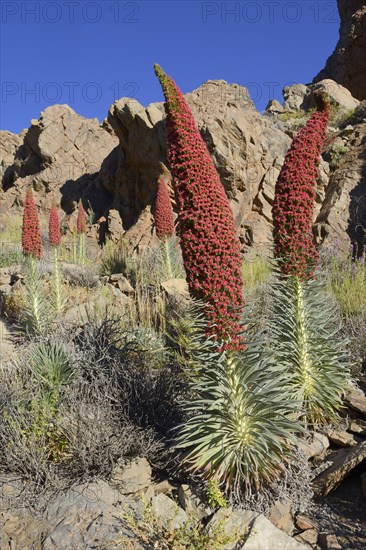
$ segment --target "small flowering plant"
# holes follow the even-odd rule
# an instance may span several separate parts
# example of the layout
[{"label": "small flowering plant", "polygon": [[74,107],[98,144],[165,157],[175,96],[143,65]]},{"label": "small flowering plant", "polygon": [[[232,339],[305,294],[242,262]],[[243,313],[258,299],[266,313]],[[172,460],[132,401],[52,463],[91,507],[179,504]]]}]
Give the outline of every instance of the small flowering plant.
[{"label": "small flowering plant", "polygon": [[164,240],[164,238],[173,236],[175,234],[174,225],[173,209],[172,206],[166,181],[162,176],[159,180],[157,195],[155,206],[155,220],[156,234],[160,240]]},{"label": "small flowering plant", "polygon": [[42,334],[46,330],[47,324],[47,310],[45,298],[42,291],[40,277],[38,269],[38,261],[42,255],[42,238],[37,209],[34,200],[33,194],[30,188],[26,194],[25,204],[23,213],[22,236],[22,243],[23,253],[26,258],[26,274],[25,283],[26,295],[24,311],[24,328],[27,333]]},{"label": "small flowering plant", "polygon": [[59,219],[58,210],[55,204],[53,203],[50,211],[49,222],[49,242],[51,246],[56,247],[60,246],[61,236],[60,223]]},{"label": "small flowering plant", "polygon": [[85,210],[81,201],[78,208],[77,225],[77,233],[80,234],[85,234],[86,232],[86,222],[87,220]]},{"label": "small flowering plant", "polygon": [[53,249],[54,257],[53,276],[54,282],[53,305],[55,312],[58,313],[62,310],[63,302],[61,272],[59,267],[58,254],[58,250],[61,240],[61,234],[58,210],[55,204],[53,204],[50,211],[49,222],[49,242]]},{"label": "small flowering plant", "polygon": [[22,236],[22,242],[23,254],[26,256],[31,256],[40,259],[42,255],[42,240],[40,227],[38,214],[32,191],[30,188],[26,194],[25,205],[23,213]]},{"label": "small flowering plant", "polygon": [[77,218],[77,233],[79,236],[79,260],[80,264],[84,264],[85,262],[86,251],[85,250],[86,247],[85,243],[85,239],[87,226],[87,219],[85,210],[81,201],[80,201]]}]

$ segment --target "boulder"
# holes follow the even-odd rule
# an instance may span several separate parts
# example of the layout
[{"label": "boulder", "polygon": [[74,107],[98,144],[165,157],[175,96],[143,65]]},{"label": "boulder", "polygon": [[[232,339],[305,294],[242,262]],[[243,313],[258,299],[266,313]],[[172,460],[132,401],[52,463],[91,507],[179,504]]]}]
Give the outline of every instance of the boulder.
[{"label": "boulder", "polygon": [[64,493],[57,496],[56,500],[47,509],[48,534],[42,547],[45,550],[51,550],[59,548],[76,548],[109,547],[116,544],[128,543],[137,549],[143,548],[127,528],[123,518],[123,513],[130,509],[132,514],[141,516],[143,512],[143,501],[134,501],[120,493],[103,480],[97,481],[76,486]]},{"label": "boulder", "polygon": [[353,97],[348,89],[339,84],[333,80],[329,79],[325,79],[318,82],[310,87],[312,93],[315,92],[324,92],[329,98],[331,102],[339,107],[345,111],[354,110],[359,104],[361,102]]},{"label": "boulder", "polygon": [[273,99],[268,102],[268,103],[265,110],[270,113],[280,113],[284,112],[284,108],[278,100]]},{"label": "boulder", "polygon": [[290,500],[277,500],[270,508],[268,513],[266,515],[267,519],[269,519],[274,526],[292,536],[295,527],[294,525],[292,509],[292,504]]},{"label": "boulder", "polygon": [[[32,120],[30,128],[17,137],[6,135],[7,160],[15,159],[8,169],[9,176],[6,180],[6,188],[14,190],[9,195],[10,200],[6,201],[6,207],[23,206],[26,186],[32,185],[35,194],[36,205],[47,212],[54,199],[70,214],[75,208],[79,199],[83,197],[86,210],[90,205],[92,210],[100,215],[111,202],[110,198],[100,185],[99,172],[102,162],[119,143],[107,123],[101,124],[95,119],[87,119],[77,114],[67,105],[52,105],[41,112],[39,120]],[[15,155],[11,152],[17,147]],[[1,210],[5,213],[2,205]]]},{"label": "boulder", "polygon": [[166,529],[173,530],[182,528],[189,520],[187,513],[174,502],[173,500],[163,493],[161,493],[151,499],[151,510],[160,526]]},{"label": "boulder", "polygon": [[313,480],[313,491],[316,496],[324,496],[336,489],[346,476],[359,464],[366,458],[366,442],[362,442],[354,447],[337,451],[327,457],[327,461],[331,465]]},{"label": "boulder", "polygon": [[331,430],[326,434],[330,442],[340,447],[351,447],[357,445],[359,439],[354,436],[346,431],[336,430]]},{"label": "boulder", "polygon": [[151,466],[145,458],[138,458],[126,464],[119,464],[114,468],[110,479],[110,483],[118,487],[119,490],[123,495],[136,493],[145,489],[152,484],[151,477],[152,473]]},{"label": "boulder", "polygon": [[250,533],[253,523],[259,514],[253,511],[247,510],[238,510],[234,511],[230,508],[220,508],[211,518],[206,527],[208,534],[212,536],[216,531],[220,531],[222,533],[229,539],[225,546],[225,550],[231,550],[238,547],[238,542]]},{"label": "boulder", "polygon": [[350,391],[348,391],[344,399],[345,402],[349,407],[365,416],[366,416],[366,397],[362,390],[352,388]]},{"label": "boulder", "polygon": [[283,107],[285,111],[296,111],[303,107],[304,99],[308,92],[306,85],[302,84],[293,84],[295,85],[285,86],[283,90],[284,103]]},{"label": "boulder", "polygon": [[317,456],[322,454],[329,446],[329,441],[327,437],[323,434],[315,432],[310,432],[308,441],[301,441],[299,445],[300,448],[307,458],[310,459]]},{"label": "boulder", "polygon": [[258,515],[252,524],[250,531],[246,538],[244,544],[240,546],[240,550],[272,550],[276,549],[287,550],[303,550],[308,549],[308,545],[298,541],[277,528],[265,517],[262,515]]},{"label": "boulder", "polygon": [[184,484],[179,486],[178,493],[178,499],[181,506],[188,514],[189,516],[194,518],[198,520],[201,520],[211,514],[211,509],[202,502],[198,495],[193,492],[188,485]]}]

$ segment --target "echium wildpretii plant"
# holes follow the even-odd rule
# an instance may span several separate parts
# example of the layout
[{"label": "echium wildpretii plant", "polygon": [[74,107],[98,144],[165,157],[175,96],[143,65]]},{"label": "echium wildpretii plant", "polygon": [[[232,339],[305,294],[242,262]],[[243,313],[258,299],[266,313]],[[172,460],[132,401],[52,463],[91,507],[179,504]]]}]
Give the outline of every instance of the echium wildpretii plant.
[{"label": "echium wildpretii plant", "polygon": [[173,184],[178,211],[180,238],[183,260],[190,292],[193,296],[205,303],[205,314],[209,321],[208,334],[213,334],[227,349],[243,348],[243,340],[240,335],[241,327],[239,323],[244,303],[240,247],[230,206],[217,172],[188,105],[180,90],[172,79],[164,73],[160,66],[155,65],[155,71],[164,92],[167,117],[168,160],[173,179]]},{"label": "echium wildpretii plant", "polygon": [[80,264],[84,264],[86,255],[86,241],[85,243],[87,224],[87,217],[81,200],[78,208],[77,223],[77,233],[79,236],[79,257],[78,257]]},{"label": "echium wildpretii plant", "polygon": [[[205,479],[214,480],[229,494],[239,497],[257,491],[264,485],[268,487],[274,479],[281,478],[286,469],[286,465],[292,458],[297,436],[302,429],[296,418],[296,403],[289,398],[285,381],[289,383],[287,374],[271,364],[268,355],[263,352],[263,337],[257,333],[255,344],[249,331],[246,350],[232,351],[218,350],[213,338],[203,338],[205,324],[200,316],[192,310],[191,314],[193,322],[190,332],[190,354],[194,368],[188,380],[188,397],[184,407],[186,418],[178,430],[176,446],[184,452],[182,459],[194,473]],[[279,380],[279,375],[282,379],[282,386]]]},{"label": "echium wildpretii plant", "polygon": [[156,233],[161,243],[162,253],[162,257],[161,276],[165,279],[170,279],[181,276],[182,272],[180,259],[178,255],[177,245],[177,241],[175,233],[173,209],[167,184],[164,177],[160,177],[158,183],[157,197],[156,197],[154,217],[155,223]]},{"label": "echium wildpretii plant", "polygon": [[275,197],[272,211],[273,219],[274,254],[278,260],[282,273],[294,275],[303,280],[309,278],[318,261],[319,256],[315,246],[312,231],[314,207],[316,192],[316,180],[321,151],[324,144],[330,113],[330,103],[319,93],[316,97],[317,103],[317,109],[302,129],[296,135],[286,156],[275,186]]},{"label": "echium wildpretii plant", "polygon": [[320,156],[325,137],[330,111],[329,102],[321,95],[317,95],[317,109],[295,138],[287,154],[276,184],[273,211],[274,251],[280,272],[272,289],[272,326],[269,331],[273,343],[269,346],[272,357],[292,377],[288,388],[306,420],[313,422],[332,416],[341,405],[341,396],[348,382],[348,372],[343,340],[340,336],[336,321],[338,317],[331,299],[327,294],[320,273],[316,271],[319,256],[313,240],[312,229],[316,180]]},{"label": "echium wildpretii plant", "polygon": [[61,242],[61,231],[58,210],[55,204],[52,204],[49,219],[49,242],[53,250],[53,258],[54,262],[53,269],[54,287],[53,306],[56,313],[60,313],[62,309],[63,304],[62,281],[58,258],[60,242]]},{"label": "echium wildpretii plant", "polygon": [[26,194],[25,204],[23,213],[22,234],[22,245],[23,253],[26,259],[26,299],[24,313],[25,330],[29,333],[36,333],[40,334],[45,331],[47,324],[47,311],[45,299],[42,291],[38,263],[42,255],[42,239],[37,209],[34,200],[33,194],[30,188]]}]

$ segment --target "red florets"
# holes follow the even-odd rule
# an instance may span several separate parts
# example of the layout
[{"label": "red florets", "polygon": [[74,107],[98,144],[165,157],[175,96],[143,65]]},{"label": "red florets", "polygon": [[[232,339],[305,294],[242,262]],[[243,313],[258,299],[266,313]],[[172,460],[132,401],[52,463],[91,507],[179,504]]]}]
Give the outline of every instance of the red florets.
[{"label": "red florets", "polygon": [[274,256],[280,260],[281,271],[285,274],[295,275],[303,279],[310,278],[318,260],[319,256],[314,243],[312,232],[316,179],[318,172],[319,159],[324,142],[330,113],[330,103],[319,96],[317,100],[318,108],[294,139],[287,154],[276,184],[273,208],[274,242]]},{"label": "red florets", "polygon": [[32,256],[37,258],[41,258],[42,252],[42,240],[40,227],[37,209],[34,200],[32,190],[27,190],[23,214],[22,237],[22,242],[23,254],[27,256]]},{"label": "red florets", "polygon": [[168,157],[177,202],[182,253],[190,291],[192,295],[206,303],[206,314],[209,321],[209,332],[223,342],[227,342],[226,347],[232,349],[244,347],[243,339],[239,334],[241,328],[239,323],[244,303],[241,270],[242,262],[239,241],[236,232],[233,217],[227,197],[206,146],[201,136],[189,107],[178,87],[162,70],[159,66],[155,66],[155,71],[161,83],[166,100],[165,107],[167,115]]},{"label": "red florets", "polygon": [[49,222],[49,242],[51,246],[59,246],[61,240],[61,236],[60,225],[57,207],[53,204],[50,211]]},{"label": "red florets", "polygon": [[77,232],[78,234],[82,234],[86,233],[86,215],[82,202],[80,202],[78,210],[77,223]]},{"label": "red florets", "polygon": [[156,233],[159,239],[163,239],[170,236],[174,235],[174,223],[173,210],[170,198],[168,188],[166,182],[164,178],[160,178],[158,186],[158,189],[155,207],[155,221]]}]

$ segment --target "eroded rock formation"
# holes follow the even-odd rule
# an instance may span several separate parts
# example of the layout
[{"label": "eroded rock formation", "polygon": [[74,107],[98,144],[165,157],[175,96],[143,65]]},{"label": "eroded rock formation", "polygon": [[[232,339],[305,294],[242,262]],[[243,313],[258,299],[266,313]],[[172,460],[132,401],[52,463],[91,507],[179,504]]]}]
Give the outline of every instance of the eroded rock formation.
[{"label": "eroded rock formation", "polygon": [[339,40],[332,55],[328,59],[325,67],[314,79],[314,83],[324,79],[331,79],[348,88],[354,97],[360,100],[366,100],[366,2],[359,0],[338,0],[338,8],[341,20]]}]

